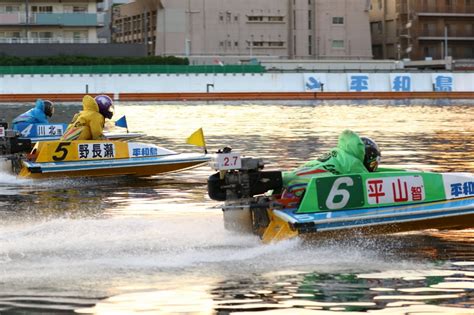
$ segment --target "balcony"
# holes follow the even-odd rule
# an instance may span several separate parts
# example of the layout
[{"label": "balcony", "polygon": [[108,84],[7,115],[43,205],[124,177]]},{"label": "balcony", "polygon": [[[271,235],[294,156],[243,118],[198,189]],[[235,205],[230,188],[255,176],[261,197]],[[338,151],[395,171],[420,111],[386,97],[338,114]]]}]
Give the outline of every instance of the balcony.
[{"label": "balcony", "polygon": [[[33,26],[37,25],[40,26],[83,26],[81,27],[88,26],[92,27],[95,26],[104,26],[104,15],[95,13],[33,13],[29,15],[28,25]],[[27,25],[26,13],[2,13],[0,16],[0,25]]]},{"label": "balcony", "polygon": [[98,43],[98,41],[92,42],[87,39],[81,38],[64,38],[56,37],[52,38],[48,37],[38,38],[25,38],[21,37],[21,38],[16,37],[6,38],[0,38],[0,44],[83,44]]},{"label": "balcony", "polygon": [[413,10],[420,16],[474,16],[474,6],[461,6],[447,5],[440,3],[435,4],[437,5],[430,5],[419,2],[415,2]]},{"label": "balcony", "polygon": [[[461,38],[469,38],[474,41],[474,30],[467,31],[459,30],[454,31],[449,29],[448,34],[448,38],[450,38],[454,39],[458,37]],[[444,30],[423,30],[418,33],[418,37],[443,37],[443,39],[445,35]]]}]

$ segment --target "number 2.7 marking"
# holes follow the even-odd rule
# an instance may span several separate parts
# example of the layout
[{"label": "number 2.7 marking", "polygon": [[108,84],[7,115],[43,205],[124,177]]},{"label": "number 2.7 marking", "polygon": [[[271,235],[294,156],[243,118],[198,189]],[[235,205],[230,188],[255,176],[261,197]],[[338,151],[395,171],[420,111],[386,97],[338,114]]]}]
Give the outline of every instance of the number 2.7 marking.
[{"label": "number 2.7 marking", "polygon": [[224,166],[231,166],[236,165],[238,158],[238,156],[233,156],[232,159],[233,159],[233,163],[231,162],[231,158],[227,157],[224,158]]}]

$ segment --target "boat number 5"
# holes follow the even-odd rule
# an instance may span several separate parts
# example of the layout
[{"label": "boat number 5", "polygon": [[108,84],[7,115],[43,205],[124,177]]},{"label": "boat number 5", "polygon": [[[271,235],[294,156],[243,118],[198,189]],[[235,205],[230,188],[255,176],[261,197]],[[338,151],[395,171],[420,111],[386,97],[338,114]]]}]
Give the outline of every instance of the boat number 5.
[{"label": "boat number 5", "polygon": [[66,147],[70,145],[70,142],[60,142],[56,149],[54,153],[58,153],[60,154],[53,155],[52,158],[55,161],[63,161],[66,157],[68,153],[68,151]]},{"label": "boat number 5", "polygon": [[[354,184],[353,179],[349,177],[340,177],[334,181],[333,185],[329,193],[326,203],[327,208],[333,210],[344,208],[347,204],[350,198],[350,194],[348,190],[339,188],[343,183],[347,186],[353,186]],[[339,196],[340,198],[335,198]],[[340,201],[335,200],[337,199]]]}]

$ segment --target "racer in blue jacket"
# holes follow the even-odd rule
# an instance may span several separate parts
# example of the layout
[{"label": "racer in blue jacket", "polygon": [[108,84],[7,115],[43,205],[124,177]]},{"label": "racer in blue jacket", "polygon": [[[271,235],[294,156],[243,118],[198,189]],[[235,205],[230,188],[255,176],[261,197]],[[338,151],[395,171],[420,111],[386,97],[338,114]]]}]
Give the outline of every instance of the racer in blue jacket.
[{"label": "racer in blue jacket", "polygon": [[12,123],[12,128],[19,131],[24,128],[25,124],[40,123],[49,123],[48,118],[52,117],[54,113],[54,106],[51,101],[47,100],[37,99],[35,107],[20,115],[15,118]]}]

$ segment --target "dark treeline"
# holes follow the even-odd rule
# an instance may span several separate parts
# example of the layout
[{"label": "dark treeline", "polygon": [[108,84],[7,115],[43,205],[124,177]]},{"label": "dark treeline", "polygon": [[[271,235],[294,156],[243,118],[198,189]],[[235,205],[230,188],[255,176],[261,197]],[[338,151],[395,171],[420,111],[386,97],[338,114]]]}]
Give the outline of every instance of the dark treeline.
[{"label": "dark treeline", "polygon": [[188,65],[190,61],[186,58],[182,58],[171,56],[158,56],[136,57],[99,57],[77,56],[65,56],[43,57],[20,57],[0,55],[0,66],[41,66],[45,65],[55,66],[53,65],[62,66],[77,66],[100,65]]}]

